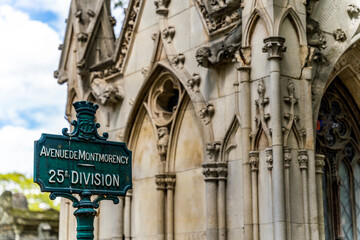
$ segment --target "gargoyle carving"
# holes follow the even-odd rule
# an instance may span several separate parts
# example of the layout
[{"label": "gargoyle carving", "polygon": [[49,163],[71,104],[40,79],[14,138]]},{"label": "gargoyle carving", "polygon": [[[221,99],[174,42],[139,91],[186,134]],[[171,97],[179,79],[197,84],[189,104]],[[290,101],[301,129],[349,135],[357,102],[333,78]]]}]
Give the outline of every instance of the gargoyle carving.
[{"label": "gargoyle carving", "polygon": [[[229,34],[224,40],[215,43],[210,46],[197,49],[196,54],[196,59],[199,65],[206,68],[213,68],[226,63],[232,62],[235,54],[241,45],[242,33],[242,24],[240,19],[240,22],[236,28],[232,31]],[[241,7],[238,11],[241,20]]]},{"label": "gargoyle carving", "polygon": [[307,33],[307,37],[308,45],[312,47],[315,47],[319,49],[321,48],[324,49],[326,48],[326,41],[325,36],[322,30],[320,29],[319,22],[318,22],[313,19],[309,17],[308,16],[306,27]]},{"label": "gargoyle carving", "polygon": [[100,104],[105,105],[110,105],[115,104],[123,100],[125,94],[123,89],[121,85],[113,83],[110,83],[103,79],[95,77],[91,83],[92,93],[95,98]]}]

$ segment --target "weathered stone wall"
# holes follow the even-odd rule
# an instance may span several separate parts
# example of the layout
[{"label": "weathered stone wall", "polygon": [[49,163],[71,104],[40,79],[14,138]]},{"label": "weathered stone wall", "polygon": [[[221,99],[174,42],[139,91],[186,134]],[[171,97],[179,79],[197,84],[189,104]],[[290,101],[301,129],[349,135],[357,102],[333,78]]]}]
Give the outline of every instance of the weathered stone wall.
[{"label": "weathered stone wall", "polygon": [[[102,203],[96,222],[95,239],[131,239],[245,239],[249,240],[268,239],[324,239],[322,207],[321,162],[315,159],[315,125],[322,96],[330,82],[338,76],[359,105],[360,5],[354,1],[322,0],[318,1],[276,0],[245,1],[197,0],[131,0],[129,6],[123,29],[119,39],[111,44],[106,44],[100,40],[113,38],[108,1],[73,1],[59,68],[56,74],[60,83],[68,82],[67,116],[71,119],[76,118],[70,103],[79,100],[91,100],[101,105],[96,117],[102,126],[101,130],[109,132],[111,140],[124,141],[133,152],[133,190],[115,206],[110,203]],[[60,239],[75,239],[75,224],[70,204],[62,201]],[[87,9],[93,9],[96,17],[86,16]],[[84,20],[80,21],[74,14],[81,10]],[[79,38],[79,31],[86,34],[88,39]]]}]

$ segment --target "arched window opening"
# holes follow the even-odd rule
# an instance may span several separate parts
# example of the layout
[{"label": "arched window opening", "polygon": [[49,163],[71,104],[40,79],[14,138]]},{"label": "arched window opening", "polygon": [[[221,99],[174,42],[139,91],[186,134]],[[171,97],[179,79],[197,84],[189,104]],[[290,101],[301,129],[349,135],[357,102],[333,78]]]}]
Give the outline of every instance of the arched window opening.
[{"label": "arched window opening", "polygon": [[317,136],[316,147],[318,152],[325,155],[326,161],[323,178],[323,195],[324,217],[325,233],[326,239],[342,239],[347,240],[360,239],[360,151],[359,144],[360,140],[359,123],[360,116],[359,111],[350,95],[339,79],[336,79],[329,87],[323,97],[317,122]]}]

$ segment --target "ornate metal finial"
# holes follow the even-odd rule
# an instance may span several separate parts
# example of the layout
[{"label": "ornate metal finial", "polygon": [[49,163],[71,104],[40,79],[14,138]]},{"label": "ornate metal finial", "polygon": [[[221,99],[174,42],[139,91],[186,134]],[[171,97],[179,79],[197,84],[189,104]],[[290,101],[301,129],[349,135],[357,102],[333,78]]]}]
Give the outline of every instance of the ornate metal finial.
[{"label": "ornate metal finial", "polygon": [[96,129],[100,127],[100,123],[95,123],[95,114],[99,106],[91,102],[85,101],[74,102],[73,105],[77,113],[76,115],[77,119],[72,121],[71,123],[74,127],[73,133],[68,133],[68,128],[63,128],[62,132],[64,136],[72,137],[76,137],[80,139],[87,140],[107,140],[109,134],[104,132],[102,138],[98,133]]}]

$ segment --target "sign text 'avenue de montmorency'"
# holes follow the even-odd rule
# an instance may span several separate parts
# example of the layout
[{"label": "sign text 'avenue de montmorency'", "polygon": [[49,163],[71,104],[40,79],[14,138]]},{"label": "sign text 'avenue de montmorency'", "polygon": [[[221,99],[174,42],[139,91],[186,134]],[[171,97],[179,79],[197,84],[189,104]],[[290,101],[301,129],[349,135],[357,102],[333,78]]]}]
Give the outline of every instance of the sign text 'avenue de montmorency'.
[{"label": "sign text 'avenue de montmorency'", "polygon": [[[125,195],[126,191],[132,187],[131,164],[131,151],[127,149],[126,144],[121,142],[103,141],[95,139],[85,141],[76,137],[47,134],[42,134],[41,138],[37,141],[35,141],[34,152],[35,167],[34,172],[34,181],[40,185],[42,191],[51,192],[76,193],[80,193],[85,190],[89,191],[93,194]],[[79,124],[80,127],[84,125]]]}]

